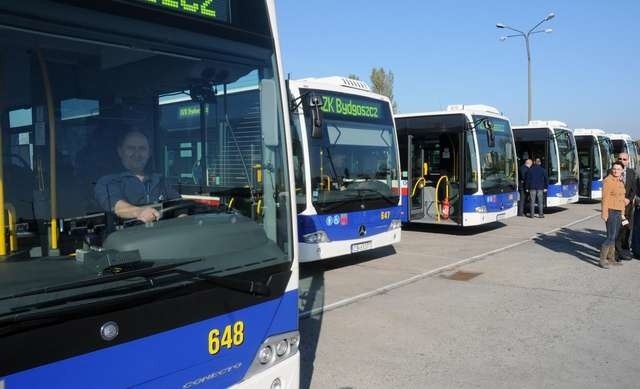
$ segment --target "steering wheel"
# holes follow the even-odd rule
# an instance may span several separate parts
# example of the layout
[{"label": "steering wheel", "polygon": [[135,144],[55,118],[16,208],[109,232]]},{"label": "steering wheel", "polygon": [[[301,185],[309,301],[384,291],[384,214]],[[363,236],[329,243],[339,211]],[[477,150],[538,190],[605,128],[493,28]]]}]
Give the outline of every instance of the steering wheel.
[{"label": "steering wheel", "polygon": [[196,201],[189,199],[181,199],[179,200],[172,200],[171,202],[178,202],[174,204],[167,207],[163,207],[159,209],[160,213],[160,219],[164,219],[170,214],[180,215],[180,211],[184,210],[189,215],[199,213],[209,212],[215,210],[219,212],[223,212],[224,210],[223,206],[216,206]]}]

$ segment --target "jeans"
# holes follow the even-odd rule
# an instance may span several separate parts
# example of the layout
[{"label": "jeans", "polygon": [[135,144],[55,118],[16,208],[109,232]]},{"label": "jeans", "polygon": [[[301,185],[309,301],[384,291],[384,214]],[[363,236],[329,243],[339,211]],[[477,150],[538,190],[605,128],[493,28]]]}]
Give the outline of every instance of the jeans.
[{"label": "jeans", "polygon": [[621,227],[622,215],[621,211],[609,209],[608,213],[608,217],[606,222],[606,226],[607,238],[603,244],[604,246],[615,245],[616,240]]},{"label": "jeans", "polygon": [[544,190],[540,189],[531,189],[530,191],[529,189],[530,199],[530,216],[534,216],[534,202],[537,202],[538,208],[538,212],[540,216],[543,216],[543,211],[544,203],[543,205],[544,197]]}]

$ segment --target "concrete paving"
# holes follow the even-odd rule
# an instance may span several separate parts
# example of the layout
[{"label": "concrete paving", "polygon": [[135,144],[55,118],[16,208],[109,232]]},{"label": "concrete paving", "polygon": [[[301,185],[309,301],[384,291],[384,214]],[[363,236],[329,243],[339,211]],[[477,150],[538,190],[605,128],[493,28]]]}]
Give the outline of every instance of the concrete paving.
[{"label": "concrete paving", "polygon": [[[443,234],[434,228],[412,227],[403,232],[403,242],[390,249],[303,267],[301,280],[302,388],[461,388],[494,387],[515,388],[640,387],[640,261],[625,262],[622,267],[603,270],[596,266],[598,248],[603,238],[603,224],[597,213],[598,205],[576,204],[548,215],[545,219],[516,218],[505,221],[505,225],[480,228],[470,231],[450,230]],[[446,266],[461,262],[469,263],[447,270]]]}]

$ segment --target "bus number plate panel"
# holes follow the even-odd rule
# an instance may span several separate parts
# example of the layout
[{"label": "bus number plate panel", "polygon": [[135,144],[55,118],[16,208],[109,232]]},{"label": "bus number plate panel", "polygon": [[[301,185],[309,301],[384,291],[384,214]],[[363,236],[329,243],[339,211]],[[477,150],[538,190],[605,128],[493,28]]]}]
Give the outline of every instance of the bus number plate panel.
[{"label": "bus number plate panel", "polygon": [[358,243],[351,245],[351,253],[355,253],[368,250],[372,248],[373,247],[372,242],[373,241],[368,241],[364,242]]}]

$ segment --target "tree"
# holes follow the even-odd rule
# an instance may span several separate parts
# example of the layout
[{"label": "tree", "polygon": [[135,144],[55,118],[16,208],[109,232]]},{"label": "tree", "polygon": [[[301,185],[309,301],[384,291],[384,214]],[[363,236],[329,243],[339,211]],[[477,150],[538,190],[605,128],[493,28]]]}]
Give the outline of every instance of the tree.
[{"label": "tree", "polygon": [[349,74],[347,78],[355,80],[360,80],[360,78],[355,74]]},{"label": "tree", "polygon": [[397,113],[397,104],[395,100],[394,101],[393,91],[394,75],[392,71],[386,71],[381,67],[379,68],[373,68],[371,72],[371,85],[373,92],[386,96],[390,99],[392,107],[394,113]]}]

